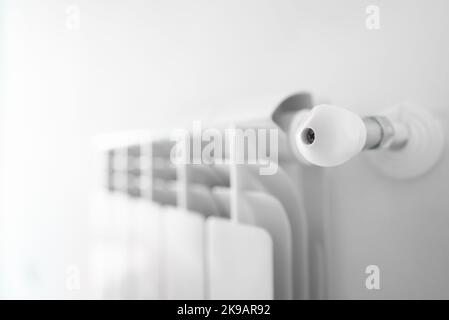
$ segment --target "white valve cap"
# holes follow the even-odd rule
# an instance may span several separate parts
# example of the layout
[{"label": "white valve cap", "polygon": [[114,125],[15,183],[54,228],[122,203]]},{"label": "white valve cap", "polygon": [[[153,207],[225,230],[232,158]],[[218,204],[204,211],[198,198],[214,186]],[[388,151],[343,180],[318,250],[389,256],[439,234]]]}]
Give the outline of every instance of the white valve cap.
[{"label": "white valve cap", "polygon": [[346,109],[330,105],[320,105],[313,108],[300,125],[296,133],[296,143],[298,150],[304,157],[308,161],[318,166],[327,167],[337,166],[347,161],[359,153],[364,148],[366,140],[366,127],[360,116]]}]

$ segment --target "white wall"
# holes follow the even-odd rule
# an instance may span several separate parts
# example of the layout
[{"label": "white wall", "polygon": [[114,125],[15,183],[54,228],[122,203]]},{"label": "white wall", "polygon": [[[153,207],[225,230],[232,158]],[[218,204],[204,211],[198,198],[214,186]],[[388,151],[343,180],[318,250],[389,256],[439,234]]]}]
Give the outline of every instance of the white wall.
[{"label": "white wall", "polygon": [[[6,80],[3,125],[4,132],[2,181],[4,186],[2,228],[3,260],[3,294],[12,297],[80,297],[86,291],[68,292],[65,288],[65,269],[73,264],[85,269],[85,246],[87,218],[91,136],[102,132],[141,128],[159,129],[187,124],[193,119],[213,119],[216,111],[228,102],[238,98],[288,90],[309,89],[338,103],[366,112],[404,100],[410,100],[442,110],[446,108],[448,75],[449,29],[446,15],[449,3],[443,0],[429,2],[404,0],[387,1],[349,0],[342,2],[327,0],[174,1],[114,0],[5,0],[3,15],[6,33],[0,44],[6,59],[4,74]],[[382,29],[370,32],[365,26],[366,7],[370,4],[380,5]],[[80,9],[80,30],[67,29],[67,8],[74,4]]]}]

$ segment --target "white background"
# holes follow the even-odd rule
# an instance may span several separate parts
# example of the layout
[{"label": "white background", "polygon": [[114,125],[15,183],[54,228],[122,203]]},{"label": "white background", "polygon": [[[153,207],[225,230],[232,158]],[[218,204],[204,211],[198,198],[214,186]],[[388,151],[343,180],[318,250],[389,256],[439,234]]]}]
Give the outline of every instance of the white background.
[{"label": "white background", "polygon": [[[363,113],[409,99],[442,110],[446,107],[449,76],[449,27],[447,17],[449,2],[443,0],[425,1],[396,0],[392,1],[273,0],[227,1],[196,0],[192,1],[94,0],[4,0],[0,15],[4,22],[4,33],[0,39],[0,49],[5,59],[0,73],[3,78],[1,159],[2,209],[0,239],[2,247],[0,293],[5,297],[46,298],[52,297],[69,298],[85,297],[87,292],[82,282],[81,291],[70,292],[65,289],[66,267],[76,265],[84,272],[86,265],[88,195],[91,178],[91,140],[98,133],[138,128],[165,129],[188,124],[190,120],[210,119],[229,102],[241,98],[282,91],[306,89]],[[365,27],[366,7],[371,4],[380,6],[381,30],[370,31]],[[67,29],[67,7],[77,5],[80,11],[80,30]]]}]

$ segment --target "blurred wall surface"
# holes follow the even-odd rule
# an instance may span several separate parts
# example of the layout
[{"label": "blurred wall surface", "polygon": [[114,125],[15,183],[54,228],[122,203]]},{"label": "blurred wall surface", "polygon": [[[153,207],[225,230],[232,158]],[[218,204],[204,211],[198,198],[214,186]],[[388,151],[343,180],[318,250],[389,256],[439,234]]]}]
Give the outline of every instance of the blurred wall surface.
[{"label": "blurred wall surface", "polygon": [[[1,152],[2,208],[0,241],[2,250],[1,298],[74,298],[89,297],[83,280],[79,289],[71,291],[67,286],[67,271],[79,270],[82,279],[86,269],[87,221],[91,175],[91,142],[93,136],[106,132],[145,128],[160,130],[187,125],[193,120],[214,120],[214,114],[232,101],[248,97],[301,89],[309,90],[326,99],[364,113],[408,99],[441,110],[447,105],[447,84],[449,80],[449,40],[448,1],[395,0],[391,1],[367,0],[280,0],[217,1],[203,0],[186,1],[134,0],[4,0],[0,12],[4,25],[0,48],[5,60],[0,72],[3,79]],[[367,8],[370,4],[380,8],[380,30],[367,28]],[[337,291],[336,296],[353,297],[351,283],[341,283],[345,292]],[[339,260],[337,267],[346,272],[343,260]],[[351,259],[350,253],[344,251],[342,257]],[[340,238],[342,247],[346,238]]]}]

